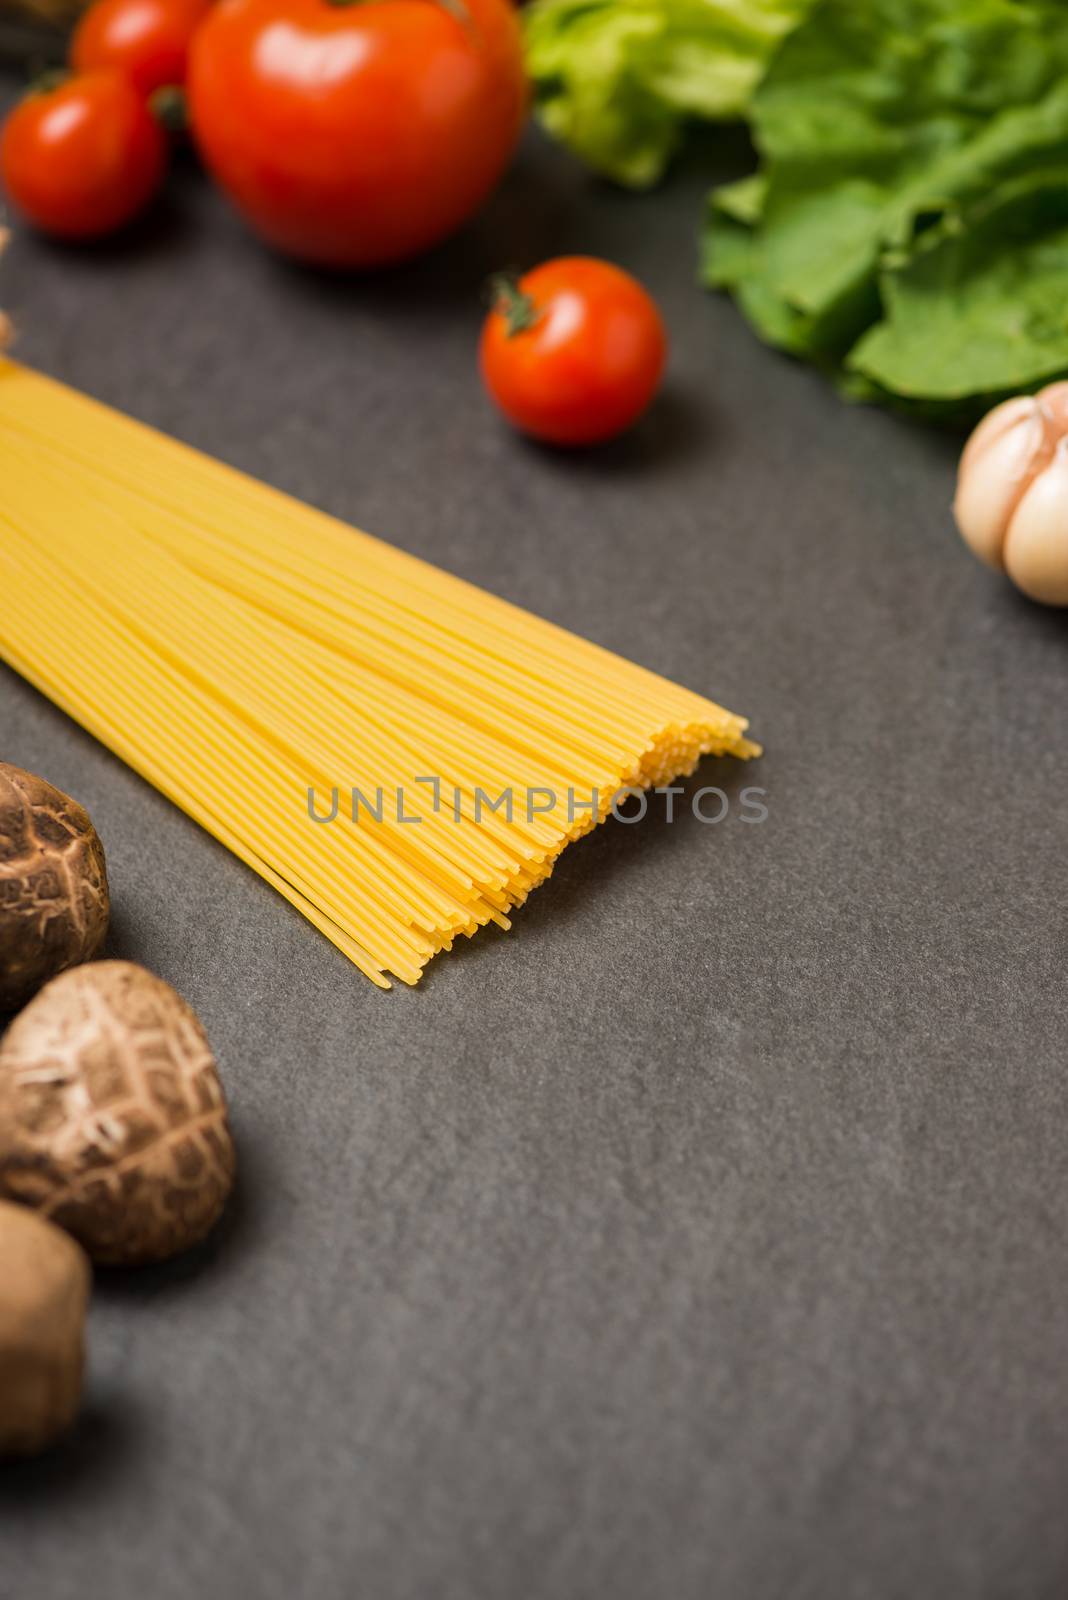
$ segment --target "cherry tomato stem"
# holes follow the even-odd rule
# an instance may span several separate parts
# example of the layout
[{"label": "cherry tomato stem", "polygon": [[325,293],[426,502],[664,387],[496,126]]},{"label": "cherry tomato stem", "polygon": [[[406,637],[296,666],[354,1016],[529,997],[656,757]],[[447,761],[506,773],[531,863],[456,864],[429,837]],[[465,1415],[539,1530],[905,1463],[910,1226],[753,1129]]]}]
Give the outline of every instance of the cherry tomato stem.
[{"label": "cherry tomato stem", "polygon": [[542,315],[533,299],[520,288],[518,276],[512,272],[496,274],[490,281],[490,295],[491,305],[506,322],[510,338],[535,326]]}]

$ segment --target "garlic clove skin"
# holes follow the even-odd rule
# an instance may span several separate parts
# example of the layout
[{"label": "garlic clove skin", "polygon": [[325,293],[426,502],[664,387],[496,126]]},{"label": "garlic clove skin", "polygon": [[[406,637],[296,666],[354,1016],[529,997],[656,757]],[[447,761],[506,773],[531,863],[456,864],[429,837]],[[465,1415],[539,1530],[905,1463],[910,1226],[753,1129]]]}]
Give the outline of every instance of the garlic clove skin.
[{"label": "garlic clove skin", "polygon": [[1033,481],[1022,497],[1011,519],[1004,547],[1004,564],[1010,579],[1031,599],[1050,606],[1068,606],[1068,440],[1068,436],[1058,443],[1053,460]]},{"label": "garlic clove skin", "polygon": [[1058,439],[1068,432],[1068,381],[1059,381],[1043,388],[1036,397],[1046,414],[1050,417],[1055,435]]},{"label": "garlic clove skin", "polygon": [[976,426],[966,442],[960,461],[960,472],[965,472],[976,458],[1018,422],[1033,416],[1039,397],[1030,395],[1020,395],[999,404],[987,413]]},{"label": "garlic clove skin", "polygon": [[980,423],[966,445],[961,460],[953,512],[962,537],[978,558],[998,571],[1004,567],[1003,548],[1009,523],[1023,495],[1053,456],[1057,438],[1052,417],[1036,397],[1024,396],[1000,404]]}]

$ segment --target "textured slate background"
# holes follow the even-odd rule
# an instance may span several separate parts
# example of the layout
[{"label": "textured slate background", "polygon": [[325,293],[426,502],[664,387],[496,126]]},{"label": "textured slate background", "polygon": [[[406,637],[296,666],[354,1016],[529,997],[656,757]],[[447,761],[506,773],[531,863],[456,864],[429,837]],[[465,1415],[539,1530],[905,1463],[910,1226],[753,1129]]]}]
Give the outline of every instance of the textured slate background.
[{"label": "textured slate background", "polygon": [[[330,282],[270,259],[187,167],[153,221],[120,245],[65,253],[20,234],[0,279],[27,361],[750,714],[769,753],[744,779],[710,766],[703,779],[767,787],[767,824],[609,826],[571,852],[507,937],[491,933],[434,965],[420,989],[380,995],[260,882],[9,672],[0,671],[0,750],[83,800],[106,841],[117,909],[110,952],[146,962],[202,1012],[229,1084],[243,1166],[238,1202],[210,1248],[168,1269],[98,1281],[85,1420],[53,1457],[0,1474],[0,1592],[5,1599],[346,1600],[706,1600],[1062,1597],[1068,1585],[1068,1235],[1065,951],[1066,639],[1063,619],[1028,606],[964,555],[947,518],[956,441],[839,402],[822,380],[758,347],[731,305],[694,289],[693,240],[704,176],[683,174],[652,200],[611,192],[535,139],[484,218],[429,261],[381,279]],[[629,263],[659,296],[675,339],[670,382],[655,415],[628,441],[589,458],[557,458],[512,438],[486,409],[473,368],[481,280],[490,269],[575,248]]]}]

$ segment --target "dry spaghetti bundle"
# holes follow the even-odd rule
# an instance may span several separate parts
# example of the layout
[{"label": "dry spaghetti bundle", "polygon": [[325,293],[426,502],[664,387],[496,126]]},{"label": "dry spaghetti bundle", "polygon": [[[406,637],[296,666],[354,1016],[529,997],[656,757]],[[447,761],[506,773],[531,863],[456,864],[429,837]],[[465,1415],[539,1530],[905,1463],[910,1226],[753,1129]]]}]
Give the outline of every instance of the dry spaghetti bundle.
[{"label": "dry spaghetti bundle", "polygon": [[562,848],[603,819],[620,788],[654,786],[691,772],[703,753],[753,754],[743,721],[721,707],[15,364],[0,362],[0,655],[274,886],[376,983],[416,982],[430,957],[490,921],[509,927],[508,915],[549,873]]}]

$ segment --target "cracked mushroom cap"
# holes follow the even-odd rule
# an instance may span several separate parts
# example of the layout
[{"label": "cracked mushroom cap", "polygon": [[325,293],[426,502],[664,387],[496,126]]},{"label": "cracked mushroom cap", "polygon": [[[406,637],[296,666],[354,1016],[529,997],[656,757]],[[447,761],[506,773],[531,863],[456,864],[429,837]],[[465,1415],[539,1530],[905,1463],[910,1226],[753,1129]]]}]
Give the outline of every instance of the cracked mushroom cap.
[{"label": "cracked mushroom cap", "polygon": [[0,761],[0,1013],[18,1008],[54,975],[96,956],[104,943],[109,919],[109,896],[103,847],[89,816],[77,802],[41,778]]},{"label": "cracked mushroom cap", "polygon": [[232,1186],[235,1160],[223,1092],[206,1035],[194,1012],[168,984],[135,963],[105,960],[71,970],[49,983],[12,1023],[0,1046],[0,1194],[33,1207],[71,1233],[98,1263],[127,1265],[163,1260],[199,1242],[217,1221]]}]

